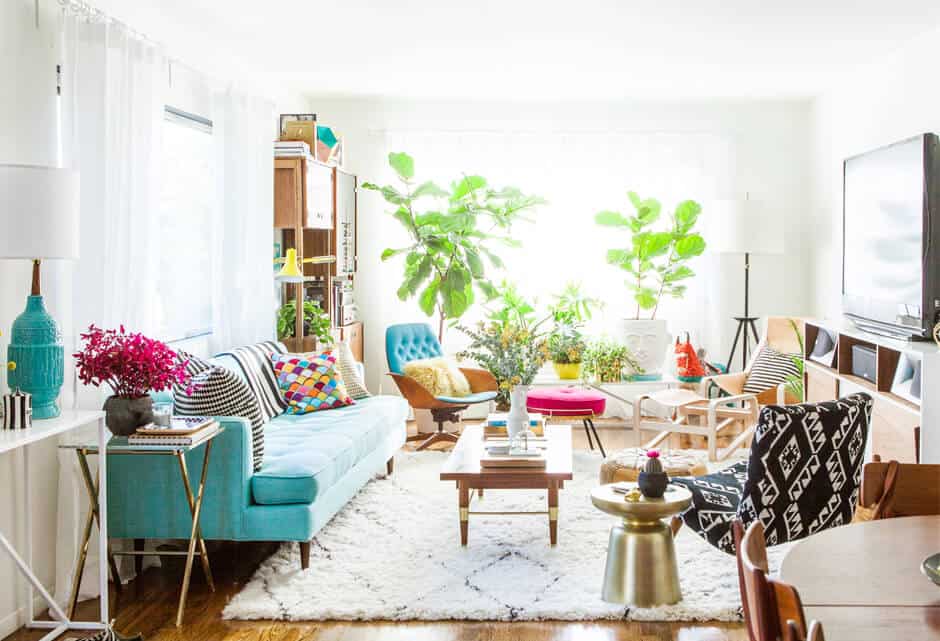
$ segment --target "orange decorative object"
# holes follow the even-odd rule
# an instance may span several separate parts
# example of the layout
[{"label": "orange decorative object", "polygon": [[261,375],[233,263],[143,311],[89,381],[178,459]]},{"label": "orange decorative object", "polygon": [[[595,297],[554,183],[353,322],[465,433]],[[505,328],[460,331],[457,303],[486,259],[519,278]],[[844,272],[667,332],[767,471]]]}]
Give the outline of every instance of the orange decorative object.
[{"label": "orange decorative object", "polygon": [[698,382],[706,374],[703,366],[696,351],[690,342],[688,333],[686,333],[685,341],[681,343],[678,337],[676,338],[675,349],[677,368],[677,378],[684,382]]}]

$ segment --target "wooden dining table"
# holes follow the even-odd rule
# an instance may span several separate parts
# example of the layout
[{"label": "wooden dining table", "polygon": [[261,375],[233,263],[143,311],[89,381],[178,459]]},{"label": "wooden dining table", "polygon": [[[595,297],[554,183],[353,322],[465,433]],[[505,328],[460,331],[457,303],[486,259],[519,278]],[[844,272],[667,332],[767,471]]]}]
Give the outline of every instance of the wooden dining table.
[{"label": "wooden dining table", "polygon": [[922,562],[927,557],[940,552],[940,516],[921,516],[888,519],[848,525],[827,530],[799,541],[788,551],[781,565],[780,579],[797,587],[808,619],[822,622],[827,641],[923,641],[940,638],[940,586],[933,583],[921,571]]}]

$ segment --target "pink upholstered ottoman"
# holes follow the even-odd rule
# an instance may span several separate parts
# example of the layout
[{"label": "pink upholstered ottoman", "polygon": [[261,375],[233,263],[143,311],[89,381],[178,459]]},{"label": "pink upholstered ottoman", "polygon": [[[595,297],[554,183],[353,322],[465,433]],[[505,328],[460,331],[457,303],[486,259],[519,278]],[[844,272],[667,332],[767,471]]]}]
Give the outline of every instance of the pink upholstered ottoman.
[{"label": "pink upholstered ottoman", "polygon": [[593,422],[594,418],[603,414],[606,404],[604,395],[594,390],[571,386],[572,387],[535,387],[529,391],[527,401],[527,411],[535,413],[539,413],[546,417],[580,419],[583,424],[589,443],[590,449],[595,449],[592,437],[596,440],[602,456],[607,457]]}]

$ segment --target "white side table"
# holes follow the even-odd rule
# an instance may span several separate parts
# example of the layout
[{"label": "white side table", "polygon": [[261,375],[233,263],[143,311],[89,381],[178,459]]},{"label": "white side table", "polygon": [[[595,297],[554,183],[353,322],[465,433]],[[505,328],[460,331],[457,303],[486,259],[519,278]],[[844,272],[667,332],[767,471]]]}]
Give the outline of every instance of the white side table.
[{"label": "white side table", "polygon": [[[105,426],[105,413],[100,411],[63,410],[60,416],[52,419],[36,420],[30,428],[14,430],[0,430],[0,454],[21,449],[23,453],[23,483],[26,509],[24,517],[25,533],[25,560],[0,530],[0,546],[15,563],[21,573],[29,583],[27,627],[51,629],[40,641],[49,641],[70,630],[101,630],[107,627],[109,620],[108,589],[107,516],[107,495],[106,457],[101,457],[99,464],[98,502],[99,506],[99,571],[100,615],[98,621],[74,621],[61,608],[34,574],[33,567],[30,469],[31,445],[45,439],[55,437],[89,425],[97,425],[98,446],[104,448],[110,435]],[[50,607],[51,621],[35,620],[33,609],[34,591],[38,591]]]}]

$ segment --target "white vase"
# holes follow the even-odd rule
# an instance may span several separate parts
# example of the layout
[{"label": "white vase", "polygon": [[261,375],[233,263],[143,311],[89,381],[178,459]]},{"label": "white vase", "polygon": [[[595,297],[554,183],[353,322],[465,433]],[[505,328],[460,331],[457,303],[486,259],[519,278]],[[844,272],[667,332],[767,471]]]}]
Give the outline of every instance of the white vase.
[{"label": "white vase", "polygon": [[510,392],[510,410],[507,417],[507,435],[511,444],[515,441],[516,437],[528,427],[529,417],[527,410],[527,397],[530,386],[522,385],[515,385]]},{"label": "white vase", "polygon": [[645,320],[623,319],[623,334],[625,343],[633,356],[644,370],[643,374],[634,376],[635,380],[659,380],[662,376],[663,367],[669,342],[666,320]]}]

